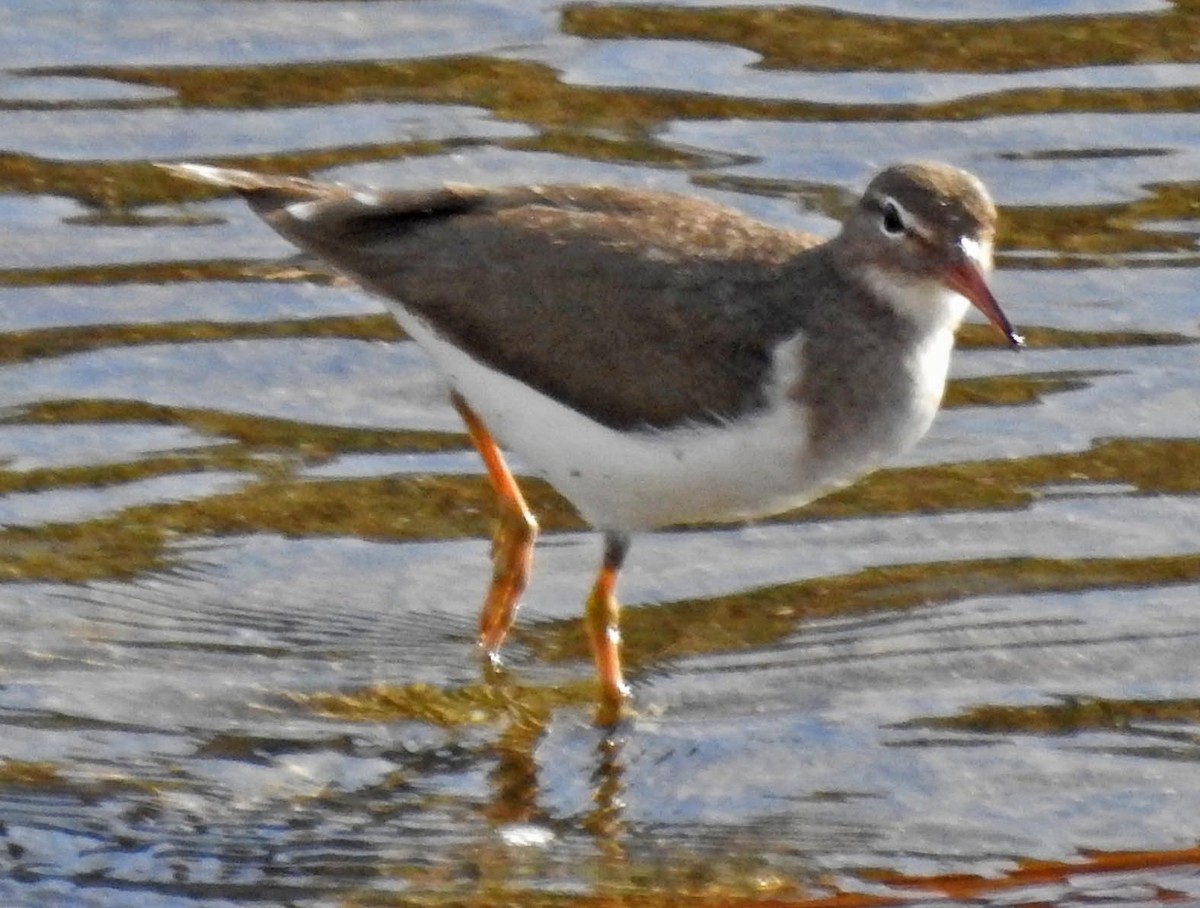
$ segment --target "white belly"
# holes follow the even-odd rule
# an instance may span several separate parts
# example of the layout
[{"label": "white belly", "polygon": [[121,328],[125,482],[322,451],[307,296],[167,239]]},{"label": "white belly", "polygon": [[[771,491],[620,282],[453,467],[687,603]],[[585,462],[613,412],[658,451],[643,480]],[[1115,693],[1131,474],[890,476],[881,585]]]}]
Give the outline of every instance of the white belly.
[{"label": "white belly", "polygon": [[600,425],[518,381],[482,365],[440,337],[418,318],[392,307],[405,331],[426,351],[501,444],[568,498],[588,522],[599,529],[631,531],[681,523],[739,519],[776,513],[802,505],[838,483],[839,477],[814,474],[807,455],[807,428],[804,410],[790,401],[762,411],[739,424],[736,434],[726,426],[707,425],[662,431],[622,432]]}]

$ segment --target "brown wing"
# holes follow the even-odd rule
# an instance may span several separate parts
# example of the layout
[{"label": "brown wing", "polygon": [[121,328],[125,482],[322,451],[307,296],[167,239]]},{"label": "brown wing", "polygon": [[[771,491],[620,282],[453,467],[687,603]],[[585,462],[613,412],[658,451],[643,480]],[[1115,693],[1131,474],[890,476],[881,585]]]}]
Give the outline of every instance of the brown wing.
[{"label": "brown wing", "polygon": [[677,196],[594,187],[527,187],[491,192],[457,186],[426,192],[376,194],[291,180],[252,186],[235,184],[264,218],[281,233],[373,291],[415,313],[473,357],[616,429],[724,420],[760,403],[760,384],[770,366],[773,344],[804,326],[805,304],[782,274],[796,269],[796,254],[817,244],[813,238],[772,228],[713,204]]}]

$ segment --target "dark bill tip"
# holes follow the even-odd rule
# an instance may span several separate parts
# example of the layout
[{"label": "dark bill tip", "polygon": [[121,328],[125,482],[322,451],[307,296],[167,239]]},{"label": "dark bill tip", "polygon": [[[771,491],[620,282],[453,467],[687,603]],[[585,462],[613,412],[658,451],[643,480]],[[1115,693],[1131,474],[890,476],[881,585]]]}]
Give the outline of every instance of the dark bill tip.
[{"label": "dark bill tip", "polygon": [[987,284],[980,266],[973,260],[965,256],[946,268],[943,277],[948,287],[968,299],[1004,336],[1013,350],[1020,349],[1025,343],[1024,337],[1016,333]]}]

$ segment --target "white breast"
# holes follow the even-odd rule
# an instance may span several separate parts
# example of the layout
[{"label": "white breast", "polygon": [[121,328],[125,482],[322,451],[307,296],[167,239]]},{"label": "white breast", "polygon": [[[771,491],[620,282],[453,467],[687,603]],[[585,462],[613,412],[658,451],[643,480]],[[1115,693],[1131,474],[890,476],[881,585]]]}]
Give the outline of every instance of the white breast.
[{"label": "white breast", "polygon": [[911,319],[919,328],[923,339],[913,348],[907,365],[915,386],[910,417],[899,439],[896,453],[909,447],[926,433],[934,418],[942,400],[954,341],[954,333],[970,307],[970,302],[960,294],[933,280],[903,283],[874,269],[867,269],[867,279],[873,291],[888,300],[896,311]]}]

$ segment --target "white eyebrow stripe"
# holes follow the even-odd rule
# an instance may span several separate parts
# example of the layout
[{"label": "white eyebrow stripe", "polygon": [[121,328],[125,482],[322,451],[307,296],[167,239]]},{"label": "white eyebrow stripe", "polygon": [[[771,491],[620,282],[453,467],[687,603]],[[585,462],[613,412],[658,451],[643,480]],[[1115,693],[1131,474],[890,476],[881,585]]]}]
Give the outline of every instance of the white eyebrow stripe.
[{"label": "white eyebrow stripe", "polygon": [[959,245],[965,255],[970,259],[978,264],[983,265],[987,264],[983,248],[978,241],[970,237],[965,236],[959,239]]}]

